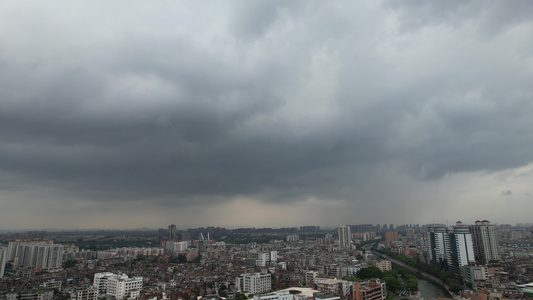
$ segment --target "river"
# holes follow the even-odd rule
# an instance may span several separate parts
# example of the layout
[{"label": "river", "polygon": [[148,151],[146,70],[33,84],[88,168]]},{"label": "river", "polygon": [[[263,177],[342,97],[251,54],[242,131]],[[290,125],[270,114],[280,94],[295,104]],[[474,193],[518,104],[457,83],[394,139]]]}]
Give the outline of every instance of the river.
[{"label": "river", "polygon": [[428,298],[447,298],[451,299],[452,297],[447,291],[440,286],[428,281],[422,279],[418,279],[418,285],[421,296],[421,297]]}]

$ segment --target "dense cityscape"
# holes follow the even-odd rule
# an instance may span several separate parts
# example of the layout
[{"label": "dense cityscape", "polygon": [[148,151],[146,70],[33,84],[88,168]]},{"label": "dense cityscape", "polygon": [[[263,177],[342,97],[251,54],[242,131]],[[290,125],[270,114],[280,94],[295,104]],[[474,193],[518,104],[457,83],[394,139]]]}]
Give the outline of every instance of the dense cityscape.
[{"label": "dense cityscape", "polygon": [[[108,230],[92,231],[55,231],[8,232],[0,235],[2,244],[0,252],[0,299],[12,300],[23,299],[47,300],[56,299],[94,300],[99,299],[207,299],[301,300],[337,299],[368,300],[438,298],[485,300],[521,299],[533,296],[533,224],[492,224],[486,220],[478,220],[469,224],[458,221],[455,225],[435,224],[378,225],[366,224],[338,226],[335,230],[324,230],[317,226],[306,226],[286,228],[247,228],[231,229],[211,227],[180,230],[173,224],[159,230],[117,231]],[[440,287],[443,296],[429,295],[419,288],[419,281]]]}]

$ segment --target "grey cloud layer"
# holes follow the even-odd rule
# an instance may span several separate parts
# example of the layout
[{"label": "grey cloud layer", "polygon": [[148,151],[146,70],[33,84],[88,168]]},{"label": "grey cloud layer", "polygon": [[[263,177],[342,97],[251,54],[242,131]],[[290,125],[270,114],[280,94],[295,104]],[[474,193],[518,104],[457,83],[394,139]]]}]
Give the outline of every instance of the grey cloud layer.
[{"label": "grey cloud layer", "polygon": [[[0,170],[18,179],[11,188],[45,184],[81,194],[99,190],[101,200],[152,197],[228,197],[247,194],[269,201],[287,201],[313,196],[335,199],[352,197],[354,180],[379,187],[379,183],[365,182],[365,174],[375,166],[400,168],[419,180],[437,179],[447,174],[472,171],[493,171],[525,165],[533,161],[532,42],[524,38],[533,32],[531,19],[523,14],[515,15],[515,3],[495,2],[480,15],[477,4],[451,3],[448,8],[384,3],[359,6],[342,2],[304,2],[288,5],[284,2],[188,3],[153,5],[135,3],[130,7],[88,7],[85,15],[71,4],[63,10],[46,9],[40,16],[24,22],[19,19],[34,17],[39,13],[11,4],[1,17],[0,90]],[[513,19],[504,26],[496,22],[498,11]],[[493,25],[500,29],[488,38],[486,34]]]}]

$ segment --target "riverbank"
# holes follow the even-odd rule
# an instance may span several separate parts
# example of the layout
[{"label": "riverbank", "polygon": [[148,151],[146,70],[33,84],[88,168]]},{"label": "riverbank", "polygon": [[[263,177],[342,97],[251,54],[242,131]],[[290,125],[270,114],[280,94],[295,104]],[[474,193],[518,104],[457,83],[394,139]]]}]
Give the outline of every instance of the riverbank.
[{"label": "riverbank", "polygon": [[[448,298],[458,299],[459,297],[453,295],[453,294],[450,290],[448,285],[440,279],[434,276],[404,263],[403,262],[388,256],[384,254],[379,253],[368,250],[374,255],[380,257],[380,258],[389,260],[393,263],[400,266],[405,268],[417,276],[429,281],[440,286],[450,295]],[[425,296],[420,296],[425,298]]]}]

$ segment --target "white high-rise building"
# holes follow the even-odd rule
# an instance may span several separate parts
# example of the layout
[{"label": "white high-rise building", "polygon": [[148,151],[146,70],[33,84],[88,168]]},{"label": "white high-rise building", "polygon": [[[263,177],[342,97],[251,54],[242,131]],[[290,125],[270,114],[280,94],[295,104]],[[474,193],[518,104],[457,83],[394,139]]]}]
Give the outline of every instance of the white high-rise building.
[{"label": "white high-rise building", "polygon": [[168,251],[175,252],[181,252],[187,250],[189,247],[189,241],[166,241],[165,244],[165,246]]},{"label": "white high-rise building", "polygon": [[429,231],[430,243],[430,250],[429,252],[430,256],[430,260],[436,265],[440,267],[438,268],[444,269],[448,268],[448,263],[451,259],[450,246],[448,230],[447,226],[428,226]]},{"label": "white high-rise building", "polygon": [[475,264],[475,260],[473,244],[472,236],[470,232],[470,228],[459,221],[455,224],[457,225],[452,227],[453,231],[450,232],[449,241],[450,239],[451,260],[448,262],[451,269],[458,272],[460,267],[465,266],[471,264]]},{"label": "white high-rise building", "polygon": [[270,259],[272,262],[276,262],[278,258],[278,251],[270,251]]},{"label": "white high-rise building", "polygon": [[36,242],[38,243],[26,243],[18,245],[16,251],[17,254],[14,258],[14,267],[18,269],[32,269],[36,268],[46,270],[53,271],[62,269],[64,246],[56,244]]},{"label": "white high-rise building", "polygon": [[271,274],[249,273],[245,273],[247,274],[243,274],[235,279],[236,289],[241,291],[241,292],[254,294],[267,292],[271,290]]},{"label": "white high-rise building", "polygon": [[257,255],[258,257],[256,261],[256,265],[258,266],[265,267],[267,263],[270,259],[270,253],[258,253]]},{"label": "white high-rise building", "polygon": [[11,241],[8,243],[8,247],[7,260],[12,262],[16,260],[14,259],[21,256],[21,252],[22,246],[32,244],[49,245],[53,244],[53,240],[32,240],[26,239],[27,240],[18,239],[14,240],[16,241]]},{"label": "white high-rise building", "polygon": [[344,248],[350,248],[351,244],[351,233],[350,226],[346,225],[343,225],[338,227],[339,243],[339,247]]},{"label": "white high-rise building", "polygon": [[482,264],[486,264],[492,261],[498,261],[500,257],[499,247],[493,225],[491,225],[489,221],[485,220],[481,221],[477,220],[475,224],[470,226],[470,229],[472,236],[474,248],[474,252],[477,262]]}]

